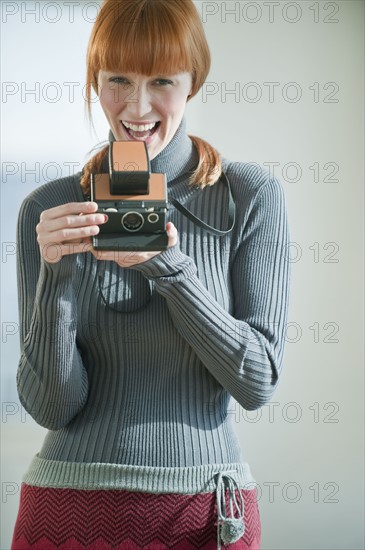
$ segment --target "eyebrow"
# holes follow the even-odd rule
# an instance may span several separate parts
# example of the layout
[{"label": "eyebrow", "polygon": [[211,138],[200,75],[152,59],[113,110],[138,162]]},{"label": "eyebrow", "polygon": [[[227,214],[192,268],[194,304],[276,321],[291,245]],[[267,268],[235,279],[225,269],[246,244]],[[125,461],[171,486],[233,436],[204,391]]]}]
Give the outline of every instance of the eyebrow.
[{"label": "eyebrow", "polygon": [[[110,71],[100,70],[103,72],[107,74],[108,75],[118,75],[127,77],[130,75],[137,75],[140,73],[129,73],[125,71],[125,72],[121,70]],[[148,78],[165,78],[169,77],[170,78],[176,77],[181,73],[177,72],[179,73],[171,73],[165,74],[161,73],[154,75],[142,75],[147,77]]]}]

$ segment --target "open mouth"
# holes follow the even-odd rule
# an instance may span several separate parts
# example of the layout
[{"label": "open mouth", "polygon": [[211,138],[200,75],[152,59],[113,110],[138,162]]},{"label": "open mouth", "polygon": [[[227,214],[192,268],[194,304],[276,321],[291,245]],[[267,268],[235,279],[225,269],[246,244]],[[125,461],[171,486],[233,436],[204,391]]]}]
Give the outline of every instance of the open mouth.
[{"label": "open mouth", "polygon": [[145,140],[151,137],[158,129],[162,122],[158,121],[150,124],[146,124],[136,125],[121,121],[124,128],[130,137],[134,139],[141,140]]}]

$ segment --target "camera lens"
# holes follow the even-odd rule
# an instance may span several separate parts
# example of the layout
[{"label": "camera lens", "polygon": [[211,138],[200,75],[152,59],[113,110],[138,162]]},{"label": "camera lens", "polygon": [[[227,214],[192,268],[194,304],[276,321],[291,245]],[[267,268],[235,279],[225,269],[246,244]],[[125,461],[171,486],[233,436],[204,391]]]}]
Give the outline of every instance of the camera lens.
[{"label": "camera lens", "polygon": [[140,213],[136,212],[127,212],[122,218],[121,222],[124,228],[128,231],[138,231],[142,226],[144,222],[144,218],[143,217]]}]

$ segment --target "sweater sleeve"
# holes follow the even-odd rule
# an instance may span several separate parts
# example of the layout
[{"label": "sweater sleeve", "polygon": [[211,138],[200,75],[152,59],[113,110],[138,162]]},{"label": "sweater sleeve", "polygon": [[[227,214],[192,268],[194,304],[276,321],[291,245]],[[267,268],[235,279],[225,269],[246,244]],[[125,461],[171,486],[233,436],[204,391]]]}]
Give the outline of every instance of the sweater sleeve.
[{"label": "sweater sleeve", "polygon": [[284,191],[279,180],[271,179],[259,189],[245,226],[241,231],[230,273],[234,298],[234,311],[232,315],[222,308],[202,284],[197,276],[197,269],[193,260],[181,251],[178,244],[136,267],[155,282],[157,291],[165,298],[175,327],[194,350],[204,365],[223,387],[247,410],[254,410],[262,406],[270,400],[277,385],[281,371],[288,309],[290,274],[290,265],[287,257],[289,238],[289,231]]},{"label": "sweater sleeve", "polygon": [[20,403],[39,425],[55,431],[67,425],[82,408],[87,400],[88,390],[88,378],[76,342],[76,303],[73,279],[75,272],[75,256],[64,256],[59,263],[51,264],[42,259],[36,237],[36,228],[42,208],[35,201],[26,198],[20,209],[17,226],[17,272],[21,355],[17,372],[17,387]]}]

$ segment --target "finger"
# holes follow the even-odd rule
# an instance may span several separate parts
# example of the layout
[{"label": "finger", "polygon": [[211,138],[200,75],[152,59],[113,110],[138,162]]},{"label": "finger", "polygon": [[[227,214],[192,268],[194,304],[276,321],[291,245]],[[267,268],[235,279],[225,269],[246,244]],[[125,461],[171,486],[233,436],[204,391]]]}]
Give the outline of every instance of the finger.
[{"label": "finger", "polygon": [[176,228],[172,222],[168,222],[166,226],[168,238],[168,247],[170,247],[175,246],[178,240],[178,233]]},{"label": "finger", "polygon": [[57,218],[51,219],[44,219],[40,221],[36,228],[37,232],[40,233],[42,232],[43,228],[46,228],[48,234],[57,231],[57,230],[75,228],[86,226],[103,224],[108,220],[108,216],[105,214],[90,214],[86,215],[81,213],[77,215],[72,215],[72,214]]},{"label": "finger", "polygon": [[177,235],[177,230],[173,223],[172,222],[168,222],[166,226],[167,231],[168,235],[174,236]]},{"label": "finger", "polygon": [[98,208],[97,202],[89,201],[82,202],[74,202],[68,203],[51,208],[46,210],[41,213],[40,217],[40,221],[54,219],[64,216],[75,214],[96,212]]},{"label": "finger", "polygon": [[47,244],[51,245],[60,244],[67,242],[84,239],[84,238],[99,234],[100,229],[98,225],[92,225],[79,228],[64,228],[60,230],[56,231],[43,233],[44,232],[38,233],[37,239],[40,246],[43,246]]}]

